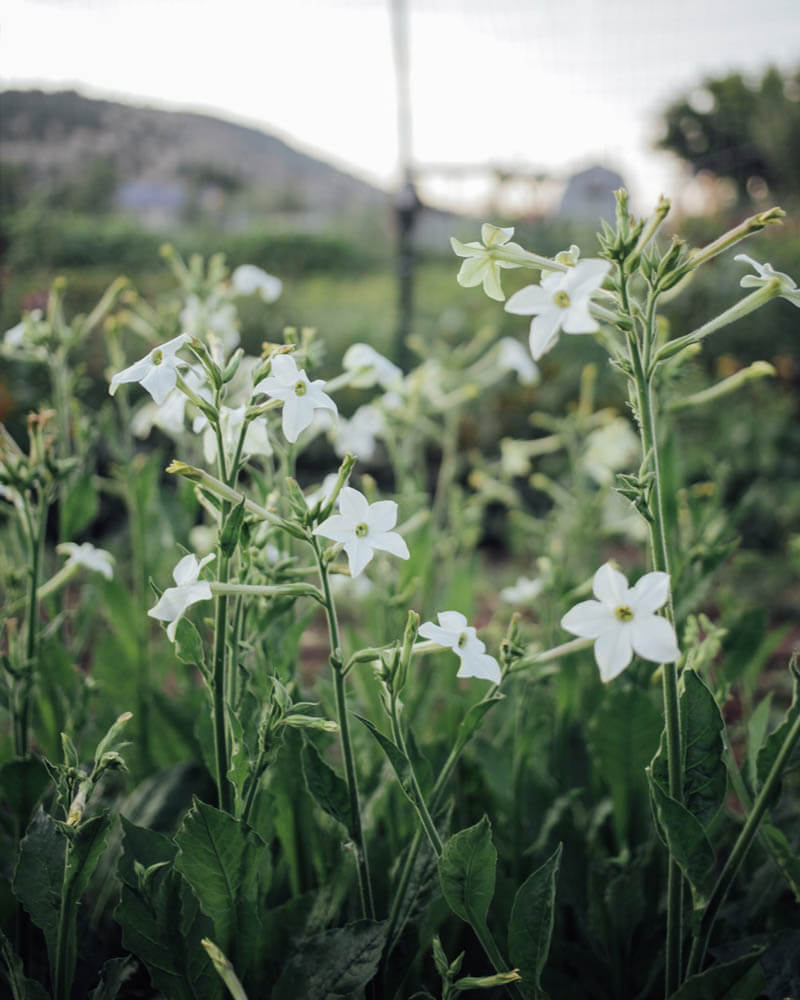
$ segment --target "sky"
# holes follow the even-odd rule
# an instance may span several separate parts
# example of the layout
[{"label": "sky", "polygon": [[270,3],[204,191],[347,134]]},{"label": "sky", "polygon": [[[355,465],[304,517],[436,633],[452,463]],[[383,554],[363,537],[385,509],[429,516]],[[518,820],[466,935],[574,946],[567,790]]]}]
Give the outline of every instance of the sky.
[{"label": "sky", "polygon": [[[477,171],[488,162],[564,176],[595,162],[621,172],[642,212],[662,192],[687,183],[669,156],[652,152],[658,112],[668,101],[696,87],[704,78],[735,70],[757,74],[772,62],[785,70],[800,65],[800,0],[572,0],[393,0],[406,7],[412,156],[424,189],[441,204],[482,196],[486,182]],[[86,95],[206,112],[273,132],[298,147],[385,187],[398,182],[397,78],[393,46],[391,0],[6,0],[0,11],[0,88],[77,89]],[[461,167],[459,175],[430,170],[444,165]]]}]

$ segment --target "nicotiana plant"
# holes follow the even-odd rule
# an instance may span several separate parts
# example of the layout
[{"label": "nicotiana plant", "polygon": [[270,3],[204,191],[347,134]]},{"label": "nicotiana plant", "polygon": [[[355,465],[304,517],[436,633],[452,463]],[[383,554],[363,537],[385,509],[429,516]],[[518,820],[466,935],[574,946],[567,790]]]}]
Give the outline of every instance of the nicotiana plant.
[{"label": "nicotiana plant", "polygon": [[[410,340],[420,364],[406,373],[367,344],[349,345],[339,374],[319,379],[320,344],[313,331],[289,328],[250,357],[241,345],[236,301],[257,296],[265,309],[281,294],[281,281],[249,264],[229,274],[221,258],[184,260],[165,247],[179,294],[156,309],[118,281],[90,316],[66,324],[58,285],[45,315],[32,313],[3,337],[3,356],[49,367],[53,407],[29,418],[27,453],[5,429],[0,440],[1,501],[19,536],[26,570],[3,618],[2,693],[11,753],[0,769],[9,907],[1,955],[13,997],[128,996],[275,998],[442,996],[489,988],[519,996],[753,997],[799,933],[776,921],[774,936],[717,941],[729,894],[755,843],[797,896],[800,878],[778,797],[800,741],[800,672],[791,664],[794,700],[776,729],[757,707],[743,769],[724,723],[714,667],[724,636],[696,600],[700,585],[729,550],[722,542],[705,548],[705,565],[679,545],[665,456],[671,412],[719,397],[770,371],[763,365],[683,399],[676,373],[707,337],[776,297],[799,304],[793,279],[747,257],[746,296],[691,331],[670,337],[658,317],[702,265],[781,217],[778,209],[756,215],[702,249],[658,240],[669,203],[637,221],[618,192],[616,228],[604,224],[596,257],[582,258],[577,246],[549,258],[512,243],[513,230],[485,224],[476,243],[453,242],[460,284],[505,302],[500,271],[534,270],[541,278],[508,298],[506,312],[531,317],[528,355],[518,341],[486,330],[453,349]],[[513,375],[531,393],[561,334],[595,336],[625,387],[639,439],[623,416],[593,406],[594,367],[586,365],[573,414],[532,416],[545,435],[501,441],[492,456],[464,450],[461,423]],[[500,504],[531,539],[521,554],[536,570],[499,594],[518,609],[502,629],[500,608],[475,606],[475,553],[486,512]],[[70,354],[103,322],[108,352],[110,472],[93,463],[92,421],[80,409]],[[99,489],[122,502],[131,538],[129,562],[84,541]],[[647,546],[628,576],[605,554],[574,550],[574,537]],[[98,640],[91,601],[77,614],[73,587],[97,587],[119,641]],[[171,491],[159,481],[160,448],[147,457],[134,439],[157,426],[169,440]],[[125,710],[99,725],[112,674],[128,668]],[[307,457],[329,450],[342,458],[333,476],[304,483]],[[60,567],[48,578],[47,515],[58,510]],[[525,510],[525,483],[552,500],[547,523]],[[343,391],[375,393],[345,422],[336,400]],[[564,452],[573,477],[561,484],[537,463]],[[120,779],[127,760],[139,783],[128,795]],[[614,482],[624,517],[606,516]],[[141,340],[129,365],[122,346],[132,334]],[[92,641],[110,662],[94,666]],[[722,809],[731,788],[739,811]]]}]

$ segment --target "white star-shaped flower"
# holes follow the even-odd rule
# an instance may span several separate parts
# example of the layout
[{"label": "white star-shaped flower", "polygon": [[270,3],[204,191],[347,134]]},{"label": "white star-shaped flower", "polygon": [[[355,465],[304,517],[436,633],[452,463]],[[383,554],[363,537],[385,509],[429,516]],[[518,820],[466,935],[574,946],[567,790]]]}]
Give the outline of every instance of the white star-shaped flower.
[{"label": "white star-shaped flower", "polygon": [[359,373],[350,383],[354,388],[370,388],[377,384],[387,389],[397,384],[402,378],[403,374],[400,368],[369,345],[364,343],[354,343],[346,351],[342,362],[344,370]]},{"label": "white star-shaped flower", "polygon": [[385,551],[407,560],[411,555],[405,542],[399,534],[392,530],[396,525],[398,506],[394,501],[380,501],[369,504],[365,496],[354,488],[344,486],[338,497],[339,513],[329,517],[314,529],[314,533],[342,544],[347,555],[351,576],[358,576],[372,559],[375,550]]},{"label": "white star-shaped flower", "polygon": [[593,581],[593,591],[597,600],[584,601],[572,608],[561,620],[561,626],[572,634],[585,638],[595,639],[594,654],[603,682],[609,682],[621,673],[630,663],[634,652],[645,659],[660,663],[671,663],[677,660],[680,654],[674,629],[668,620],[654,613],[666,603],[669,596],[669,575],[660,571],[644,574],[630,590],[624,575],[607,563],[596,572]]},{"label": "white star-shaped flower", "polygon": [[184,333],[168,342],[152,350],[142,359],[112,377],[108,392],[113,396],[120,384],[138,382],[146,389],[157,404],[162,405],[176,385],[178,366],[189,364],[177,357],[177,353],[190,338]]},{"label": "white star-shaped flower", "polygon": [[599,327],[589,311],[589,304],[592,294],[599,289],[610,269],[610,263],[600,259],[589,259],[579,262],[565,272],[554,272],[544,276],[539,285],[529,285],[512,295],[505,307],[506,311],[518,315],[534,315],[530,329],[530,348],[534,360],[538,360],[555,345],[560,329],[569,334],[582,334],[596,332]]},{"label": "white star-shaped flower", "polygon": [[310,382],[304,370],[298,369],[294,358],[288,355],[278,355],[272,360],[271,375],[264,379],[255,386],[254,392],[261,392],[283,402],[282,419],[283,432],[289,442],[294,443],[301,432],[311,424],[316,409],[327,409],[337,414],[336,404],[323,390],[325,382],[319,379]]},{"label": "white star-shaped flower", "polygon": [[485,222],[481,230],[482,242],[472,242],[465,244],[451,236],[451,246],[456,255],[465,259],[457,275],[457,282],[463,287],[473,287],[481,284],[486,295],[498,301],[505,301],[505,295],[501,287],[500,272],[501,268],[514,268],[522,266],[522,260],[518,263],[508,259],[499,259],[494,251],[502,248],[505,254],[512,255],[517,252],[523,259],[527,252],[518,244],[509,242],[514,232],[513,227],[503,228]]},{"label": "white star-shaped flower", "polygon": [[775,271],[770,263],[761,264],[745,254],[737,254],[734,259],[738,261],[744,261],[752,266],[757,273],[756,275],[749,274],[742,277],[740,281],[740,287],[760,287],[777,278],[780,282],[780,296],[786,299],[796,306],[800,308],[800,290],[793,279],[785,273]]},{"label": "white star-shaped flower", "polygon": [[100,573],[107,579],[113,579],[113,556],[105,550],[97,548],[90,543],[78,544],[71,542],[57,544],[56,550],[60,554],[68,556],[65,567],[78,566]]},{"label": "white star-shaped flower", "polygon": [[215,558],[215,554],[211,553],[198,562],[195,555],[190,553],[182,558],[174,568],[173,575],[176,586],[165,590],[154,607],[147,612],[149,616],[167,623],[167,637],[174,642],[178,622],[189,607],[198,602],[213,598],[209,582],[199,580],[199,574],[203,567]]},{"label": "white star-shaped flower", "polygon": [[241,265],[234,270],[231,277],[233,290],[238,296],[246,296],[257,294],[267,303],[275,302],[280,296],[283,286],[281,280],[254,265]]},{"label": "white star-shaped flower", "polygon": [[485,652],[485,644],[477,637],[476,628],[468,626],[466,617],[458,611],[438,612],[439,626],[430,621],[422,624],[419,629],[418,634],[423,637],[432,640],[445,648],[450,648],[459,657],[460,666],[456,676],[461,678],[474,677],[488,680],[496,684],[500,683],[501,673],[497,660]]}]

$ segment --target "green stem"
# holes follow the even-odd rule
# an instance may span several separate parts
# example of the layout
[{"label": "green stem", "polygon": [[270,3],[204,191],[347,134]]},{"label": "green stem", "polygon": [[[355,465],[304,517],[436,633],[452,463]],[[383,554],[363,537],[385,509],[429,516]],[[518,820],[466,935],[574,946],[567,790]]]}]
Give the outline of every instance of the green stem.
[{"label": "green stem", "polygon": [[777,788],[783,768],[800,737],[800,714],[795,719],[744,824],[716,882],[702,916],[697,933],[693,941],[688,964],[687,975],[692,975],[701,971],[715,920],[741,864],[758,831],[760,823]]},{"label": "green stem", "polygon": [[351,823],[351,831],[356,853],[358,882],[363,916],[375,920],[375,912],[368,859],[363,833],[356,773],[346,705],[345,679],[343,674],[338,624],[329,584],[328,572],[316,537],[312,536],[311,541],[320,574],[327,617],[331,650],[331,660],[341,747],[345,770],[345,776],[349,799]]},{"label": "green stem", "polygon": [[65,848],[63,880],[57,929],[56,950],[53,973],[53,1000],[68,1000],[70,994],[71,982],[67,982],[67,959],[72,931],[71,920],[70,879],[69,875],[70,863],[71,842],[67,840]]},{"label": "green stem", "polygon": [[399,717],[396,696],[393,692],[390,705],[392,729],[395,741],[402,751],[407,761],[416,810],[425,833],[437,858],[440,858],[443,850],[443,844],[426,804],[408,750]]},{"label": "green stem", "polygon": [[[225,697],[226,689],[226,647],[227,609],[228,595],[220,592],[216,598],[214,661],[212,684],[215,761],[219,806],[222,811],[232,813],[232,803],[231,788],[227,777],[228,767],[226,713]],[[219,565],[219,579],[223,582],[227,581],[229,561],[227,556],[221,553]]]},{"label": "green stem", "polygon": [[36,665],[37,637],[37,625],[39,613],[39,603],[38,594],[43,545],[48,508],[48,504],[45,495],[40,495],[36,522],[31,515],[30,508],[26,501],[25,508],[27,527],[30,544],[30,574],[26,622],[26,632],[23,674],[20,693],[20,704],[15,715],[14,740],[16,755],[21,758],[26,757],[29,750],[28,732],[29,728],[31,693],[33,688]]}]

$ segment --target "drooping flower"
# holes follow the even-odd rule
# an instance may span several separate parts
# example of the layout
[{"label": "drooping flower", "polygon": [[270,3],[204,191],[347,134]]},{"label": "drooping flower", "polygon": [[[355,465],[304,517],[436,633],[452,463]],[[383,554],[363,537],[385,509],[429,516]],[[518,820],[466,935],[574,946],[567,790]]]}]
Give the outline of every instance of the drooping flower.
[{"label": "drooping flower", "polygon": [[393,501],[380,501],[369,504],[365,496],[353,487],[344,486],[338,497],[339,513],[329,517],[314,529],[314,533],[342,544],[347,555],[351,576],[359,575],[372,559],[376,550],[386,551],[403,559],[407,559],[411,556],[403,538],[394,529],[397,519],[398,505]]},{"label": "drooping flower", "polygon": [[294,358],[288,355],[277,355],[272,362],[271,375],[259,382],[255,387],[254,392],[261,392],[283,402],[282,419],[283,432],[289,442],[294,443],[301,432],[311,424],[316,409],[327,409],[337,414],[336,404],[323,390],[325,382],[319,379],[310,382],[304,370],[298,369]]},{"label": "drooping flower", "polygon": [[57,544],[56,551],[60,554],[68,556],[65,567],[78,566],[100,573],[108,580],[113,579],[113,556],[105,550],[97,548],[90,543],[79,544],[71,542]]},{"label": "drooping flower", "polygon": [[540,284],[527,286],[511,296],[505,307],[506,311],[518,315],[534,315],[530,329],[530,348],[534,360],[538,360],[555,345],[560,330],[570,334],[582,334],[595,332],[600,328],[589,312],[589,304],[592,294],[598,290],[610,269],[610,262],[598,259],[589,259],[579,262],[564,272],[554,272],[543,276]]},{"label": "drooping flower", "polygon": [[[465,259],[457,275],[457,282],[463,287],[473,287],[481,284],[486,295],[498,301],[505,301],[500,279],[500,270],[504,268],[514,268],[522,266],[527,253],[519,244],[510,242],[514,232],[513,227],[503,228],[485,222],[481,230],[481,242],[472,242],[465,244],[451,236],[451,246],[456,255]],[[519,262],[515,262],[512,258],[516,253],[520,256]],[[501,259],[497,254],[500,249],[504,255]]]},{"label": "drooping flower", "polygon": [[283,286],[281,280],[254,265],[241,265],[234,270],[231,277],[233,290],[238,296],[246,296],[257,294],[267,303],[275,302],[280,296]]},{"label": "drooping flower", "polygon": [[737,254],[734,259],[738,261],[744,261],[752,266],[757,273],[756,275],[750,274],[744,275],[740,280],[740,287],[761,287],[777,278],[780,283],[780,296],[786,299],[796,306],[800,308],[800,289],[789,275],[774,270],[771,264],[767,263],[761,264],[745,254]]},{"label": "drooping flower", "polygon": [[177,357],[177,353],[190,339],[186,334],[182,334],[168,342],[152,350],[142,359],[112,377],[109,388],[109,394],[114,395],[120,384],[138,382],[146,389],[157,404],[162,405],[176,385],[178,366],[189,364]]},{"label": "drooping flower", "polygon": [[182,558],[174,568],[173,575],[176,586],[166,589],[154,607],[147,612],[149,616],[167,623],[167,637],[174,642],[178,622],[189,607],[198,602],[212,599],[212,593],[209,583],[198,578],[204,566],[215,558],[215,554],[211,553],[199,561],[194,554],[190,553]]},{"label": "drooping flower", "polygon": [[560,626],[575,635],[595,640],[594,654],[603,682],[609,682],[621,673],[630,663],[634,652],[645,659],[660,663],[673,663],[680,654],[674,629],[669,620],[654,613],[665,604],[669,596],[669,575],[662,572],[653,572],[643,575],[631,589],[624,575],[607,563],[594,574],[593,591],[597,600],[582,601],[563,616]]},{"label": "drooping flower", "polygon": [[402,378],[403,374],[400,368],[369,345],[364,343],[354,343],[345,352],[342,363],[345,371],[358,373],[349,383],[356,388],[370,388],[377,384],[387,389],[396,385]]},{"label": "drooping flower", "polygon": [[430,621],[422,624],[418,632],[419,636],[432,640],[445,648],[451,649],[459,658],[460,666],[456,676],[461,678],[474,677],[488,680],[496,684],[501,681],[501,672],[497,660],[485,652],[485,643],[477,637],[476,628],[468,626],[466,617],[458,611],[438,612],[438,625]]}]

